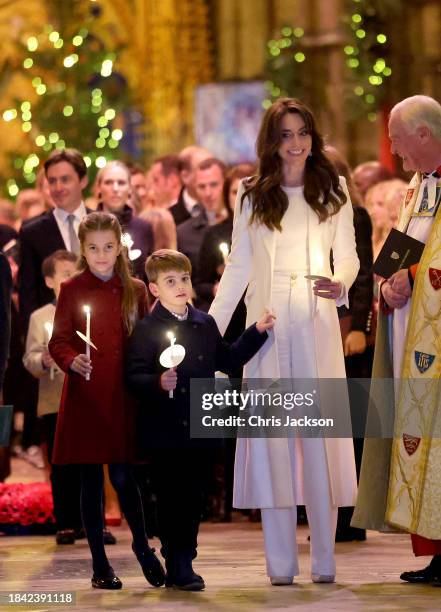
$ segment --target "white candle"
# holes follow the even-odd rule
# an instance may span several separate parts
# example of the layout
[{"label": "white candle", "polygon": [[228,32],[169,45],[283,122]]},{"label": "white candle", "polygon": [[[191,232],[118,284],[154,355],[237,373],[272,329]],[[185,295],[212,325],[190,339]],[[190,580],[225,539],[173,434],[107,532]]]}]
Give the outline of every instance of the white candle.
[{"label": "white candle", "polygon": [[[53,332],[53,324],[50,322],[46,322],[44,325],[47,336],[47,341],[46,346],[47,348]],[[54,368],[52,365],[50,368],[50,380],[54,380]]]},{"label": "white candle", "polygon": [[[90,360],[90,342],[91,338],[90,333],[91,313],[90,306],[86,305],[83,307],[85,314],[86,312],[86,336],[87,340],[86,345],[86,355]],[[88,382],[90,379],[90,373],[87,373],[85,378]]]},{"label": "white candle", "polygon": [[[167,331],[167,337],[169,338],[171,347],[171,358],[173,361],[174,351],[174,345],[176,341],[176,338],[170,330],[168,333]],[[173,390],[170,390],[169,393],[169,398],[171,398],[172,399],[174,397]]]},{"label": "white candle", "polygon": [[323,255],[322,253],[317,251],[314,255],[314,269],[315,267],[314,273],[319,275],[323,275],[324,271],[324,262]]},{"label": "white candle", "polygon": [[229,252],[229,248],[227,243],[224,242],[219,244],[219,249],[221,252],[223,257],[224,263],[225,264],[226,264]]}]

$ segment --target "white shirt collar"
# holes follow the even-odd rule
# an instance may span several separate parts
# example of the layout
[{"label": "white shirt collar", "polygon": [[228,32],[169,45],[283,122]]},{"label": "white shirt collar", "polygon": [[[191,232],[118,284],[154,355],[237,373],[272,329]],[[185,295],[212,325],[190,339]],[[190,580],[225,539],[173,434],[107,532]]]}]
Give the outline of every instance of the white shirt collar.
[{"label": "white shirt collar", "polygon": [[69,215],[72,214],[75,216],[76,220],[81,221],[83,217],[87,215],[87,211],[83,201],[81,202],[78,208],[72,213],[66,211],[60,208],[56,207],[53,212],[56,217],[62,222],[66,222]]},{"label": "white shirt collar", "polygon": [[190,196],[187,190],[188,189],[184,189],[183,193],[183,197],[184,205],[190,214],[193,208],[197,203],[197,200]]}]

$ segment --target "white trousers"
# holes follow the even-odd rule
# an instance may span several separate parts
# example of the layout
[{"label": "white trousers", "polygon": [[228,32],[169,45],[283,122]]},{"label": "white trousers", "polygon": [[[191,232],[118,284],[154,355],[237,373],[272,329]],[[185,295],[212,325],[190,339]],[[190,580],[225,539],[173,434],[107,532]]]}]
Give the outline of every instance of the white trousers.
[{"label": "white trousers", "polygon": [[[295,465],[301,452],[303,467],[303,491],[310,532],[311,574],[335,575],[336,571],[334,555],[334,546],[337,517],[337,508],[331,505],[330,487],[323,439],[288,439],[291,448],[292,472],[295,475],[299,468]],[[265,508],[261,510],[267,570],[268,576],[295,576],[299,574],[298,555],[296,538],[297,516],[297,507],[287,508]],[[292,486],[295,495],[295,482],[286,484]]]},{"label": "white trousers", "polygon": [[[292,487],[297,504],[304,500],[310,529],[311,574],[336,575],[334,552],[335,533],[337,520],[337,508],[331,505],[331,491],[324,438],[292,438],[288,441],[290,453],[292,481],[285,484]],[[311,299],[311,286],[306,284],[301,275],[297,275],[294,281],[285,275],[275,275],[273,287],[273,307],[277,315],[276,332],[280,373],[281,378],[314,378],[316,374],[315,352],[312,321],[313,299]],[[295,505],[289,508],[262,508],[262,524],[264,536],[267,571],[268,575],[282,577],[299,575],[298,555],[296,538],[297,516],[297,509]],[[302,480],[303,500],[298,500],[300,480]]]}]

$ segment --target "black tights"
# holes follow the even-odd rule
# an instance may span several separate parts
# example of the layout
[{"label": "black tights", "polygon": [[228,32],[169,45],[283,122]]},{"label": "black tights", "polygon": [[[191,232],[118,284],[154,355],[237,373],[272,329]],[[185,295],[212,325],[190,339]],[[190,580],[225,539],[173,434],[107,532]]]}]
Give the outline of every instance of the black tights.
[{"label": "black tights", "polygon": [[[105,550],[103,538],[104,521],[103,510],[103,491],[104,483],[103,466],[99,464],[83,464],[81,468],[81,508],[82,518],[92,556],[94,574],[100,577],[104,577],[110,572],[110,565]],[[148,545],[145,529],[142,504],[139,489],[133,477],[131,469],[127,464],[108,464],[110,480],[117,494],[119,502],[132,534],[134,549],[140,553],[147,551]]]}]

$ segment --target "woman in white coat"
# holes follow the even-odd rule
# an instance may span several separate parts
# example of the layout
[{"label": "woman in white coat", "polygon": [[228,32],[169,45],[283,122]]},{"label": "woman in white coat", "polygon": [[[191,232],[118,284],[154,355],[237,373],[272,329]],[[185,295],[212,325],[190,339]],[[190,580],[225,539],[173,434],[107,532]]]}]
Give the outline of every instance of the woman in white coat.
[{"label": "woman in white coat", "polygon": [[[298,100],[286,98],[277,100],[265,113],[257,141],[259,164],[257,175],[241,183],[236,202],[231,252],[210,312],[223,334],[239,300],[246,288],[247,325],[256,320],[264,307],[272,310],[276,317],[276,324],[266,344],[245,368],[244,377],[248,379],[267,378],[302,379],[345,378],[344,359],[336,306],[348,303],[348,291],[356,277],[359,268],[354,235],[352,207],[344,179],[338,176],[323,152],[324,144],[310,111]],[[241,508],[261,508],[268,576],[274,585],[290,584],[299,572],[296,537],[296,505],[305,504],[311,532],[311,573],[313,582],[333,582],[335,578],[334,541],[338,506],[353,506],[356,492],[356,480],[352,440],[348,438],[273,438],[237,439],[233,506]],[[306,280],[305,275],[327,276],[329,280]],[[333,255],[334,275],[330,268],[330,251]],[[347,398],[343,397],[344,410],[349,413]]]}]

